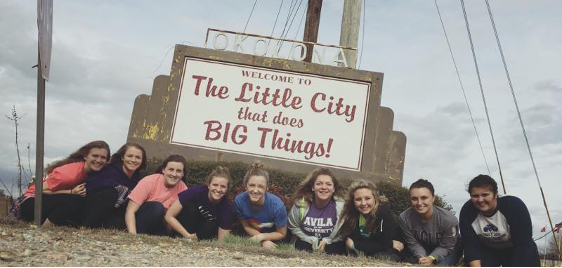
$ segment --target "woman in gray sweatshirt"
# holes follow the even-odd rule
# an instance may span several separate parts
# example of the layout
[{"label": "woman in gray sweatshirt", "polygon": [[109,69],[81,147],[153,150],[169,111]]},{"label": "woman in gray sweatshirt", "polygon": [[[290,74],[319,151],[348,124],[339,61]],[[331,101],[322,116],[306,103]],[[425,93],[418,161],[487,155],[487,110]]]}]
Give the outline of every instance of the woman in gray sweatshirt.
[{"label": "woman in gray sweatshirt", "polygon": [[410,195],[411,207],[401,213],[399,219],[399,224],[402,230],[404,239],[406,244],[413,256],[409,262],[423,265],[454,266],[458,261],[460,257],[459,251],[460,247],[458,236],[458,220],[451,212],[445,209],[434,205],[435,198],[433,185],[428,181],[423,179],[419,179],[410,186],[409,191]]},{"label": "woman in gray sweatshirt", "polygon": [[288,216],[288,226],[293,234],[292,241],[296,249],[312,252],[317,250],[324,251],[329,254],[345,254],[345,243],[336,237],[338,229],[338,222],[344,203],[343,197],[344,193],[344,189],[338,182],[334,174],[328,168],[319,168],[308,175],[306,179],[302,182],[291,200],[292,206]]}]

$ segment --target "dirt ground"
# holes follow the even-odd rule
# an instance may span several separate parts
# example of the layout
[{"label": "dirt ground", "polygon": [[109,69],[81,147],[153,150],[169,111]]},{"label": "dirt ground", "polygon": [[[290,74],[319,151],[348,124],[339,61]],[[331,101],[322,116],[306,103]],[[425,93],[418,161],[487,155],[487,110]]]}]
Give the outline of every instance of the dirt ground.
[{"label": "dirt ground", "polygon": [[412,266],[404,263],[395,263],[363,257],[353,257],[331,256],[320,253],[308,253],[291,250],[271,250],[247,244],[208,242],[195,242],[183,239],[142,235],[130,235],[124,232],[112,230],[77,229],[61,227],[43,228],[4,217],[0,217],[0,266],[145,266],[293,266],[320,266],[324,267],[359,266]]}]

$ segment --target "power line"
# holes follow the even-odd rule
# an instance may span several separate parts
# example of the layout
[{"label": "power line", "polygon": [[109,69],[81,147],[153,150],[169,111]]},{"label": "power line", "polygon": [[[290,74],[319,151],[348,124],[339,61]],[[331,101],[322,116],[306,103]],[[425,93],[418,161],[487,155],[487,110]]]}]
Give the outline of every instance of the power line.
[{"label": "power line", "polygon": [[295,18],[298,13],[298,10],[299,12],[301,5],[302,7],[302,1],[304,0],[300,0],[299,4],[297,9],[293,15],[292,20],[291,18],[291,23],[289,24],[289,28],[288,26],[286,33],[285,31],[285,37],[281,37],[284,39],[285,39],[289,32],[291,28]]},{"label": "power line", "polygon": [[506,194],[506,190],[500,163],[496,145],[495,140],[493,133],[491,122],[485,97],[480,74],[476,55],[473,42],[466,11],[465,7],[464,0],[460,0],[462,8],[468,35],[470,43],[472,53],[479,84],[480,89],[487,119],[488,124],[493,145],[498,166],[501,181],[503,186],[504,194]]},{"label": "power line", "polygon": [[360,68],[362,61],[363,50],[365,37],[365,20],[366,12],[365,14],[366,5],[366,1],[368,0],[363,0],[363,18],[362,37],[360,54],[358,67],[356,68],[358,69]]},{"label": "power line", "polygon": [[295,6],[296,6],[297,0],[292,0],[290,4],[286,20],[281,34],[280,36],[281,40],[285,34],[286,29]]},{"label": "power line", "polygon": [[283,4],[284,0],[282,0],[280,5],[278,11],[275,22],[274,21],[274,25],[271,33],[270,36],[273,37],[273,34],[278,20]]},{"label": "power line", "polygon": [[294,40],[296,40],[299,32],[300,32],[301,27],[302,23],[304,20],[304,19],[306,12],[303,12],[301,18],[299,25],[297,29],[297,32],[295,34]]},{"label": "power line", "polygon": [[466,94],[461,78],[459,72],[457,65],[447,33],[444,24],[438,5],[437,0],[434,0],[437,11],[446,40],[455,69],[458,80],[462,91],[463,95],[473,126],[479,145],[485,164],[489,174],[491,173],[488,164],[479,135],[469,103]]},{"label": "power line", "polygon": [[245,34],[246,30],[246,29],[253,13],[253,12],[258,0],[255,0],[254,4],[248,18],[245,26],[243,31]]},{"label": "power line", "polygon": [[[552,222],[542,187],[540,181],[535,163],[526,132],[522,119],[521,113],[518,104],[515,94],[510,76],[505,58],[499,37],[498,31],[497,31],[490,5],[488,0],[485,0],[493,29],[498,47],[501,57],[508,82],[516,109],[526,144],[533,167],[537,182],[539,186],[543,200],[544,205],[551,225],[551,230],[554,230],[554,227],[552,226]],[[562,258],[562,253],[560,249],[560,246],[554,233],[554,238],[560,258]]]},{"label": "power line", "polygon": [[533,241],[537,241],[545,237],[551,233],[553,233],[553,231],[555,231],[559,232],[559,227],[558,229],[556,228],[554,229],[549,231],[545,233],[545,234],[538,238],[534,239],[533,240]]}]

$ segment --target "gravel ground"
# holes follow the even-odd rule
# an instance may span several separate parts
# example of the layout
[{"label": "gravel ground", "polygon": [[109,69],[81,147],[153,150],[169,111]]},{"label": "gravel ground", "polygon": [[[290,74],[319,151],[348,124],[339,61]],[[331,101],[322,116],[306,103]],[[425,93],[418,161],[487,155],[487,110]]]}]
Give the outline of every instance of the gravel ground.
[{"label": "gravel ground", "polygon": [[180,239],[142,235],[130,235],[121,231],[65,228],[64,227],[38,228],[33,225],[6,218],[0,218],[0,266],[331,266],[412,266],[404,263],[395,263],[363,257],[352,257],[330,256],[318,253],[311,254],[289,250],[270,250],[251,245],[243,245],[234,243],[196,242]]}]

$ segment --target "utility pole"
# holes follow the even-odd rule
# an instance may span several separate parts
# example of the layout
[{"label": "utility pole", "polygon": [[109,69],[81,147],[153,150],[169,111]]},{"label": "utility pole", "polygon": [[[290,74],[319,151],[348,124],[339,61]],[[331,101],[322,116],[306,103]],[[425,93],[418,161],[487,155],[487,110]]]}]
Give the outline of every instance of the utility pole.
[{"label": "utility pole", "polygon": [[[322,5],[323,0],[308,0],[308,4],[304,32],[303,41],[308,42],[312,42],[317,43],[319,25],[320,21],[320,17]],[[306,62],[312,62],[313,49],[315,47],[311,44],[306,44],[307,54],[304,60]]]},{"label": "utility pole", "polygon": [[[362,6],[362,0],[345,0],[343,10],[340,38],[340,46],[357,48],[358,44],[360,23]],[[347,49],[343,51],[349,68],[357,69],[357,54],[358,50],[351,50]]]},{"label": "utility pole", "polygon": [[44,152],[44,144],[45,98],[45,80],[42,75],[41,60],[40,56],[38,56],[37,91],[37,120],[36,143],[36,172],[35,170],[36,177],[35,184],[36,188],[35,192],[34,215],[34,221],[37,226],[41,226],[42,220],[42,198],[43,184]]}]

